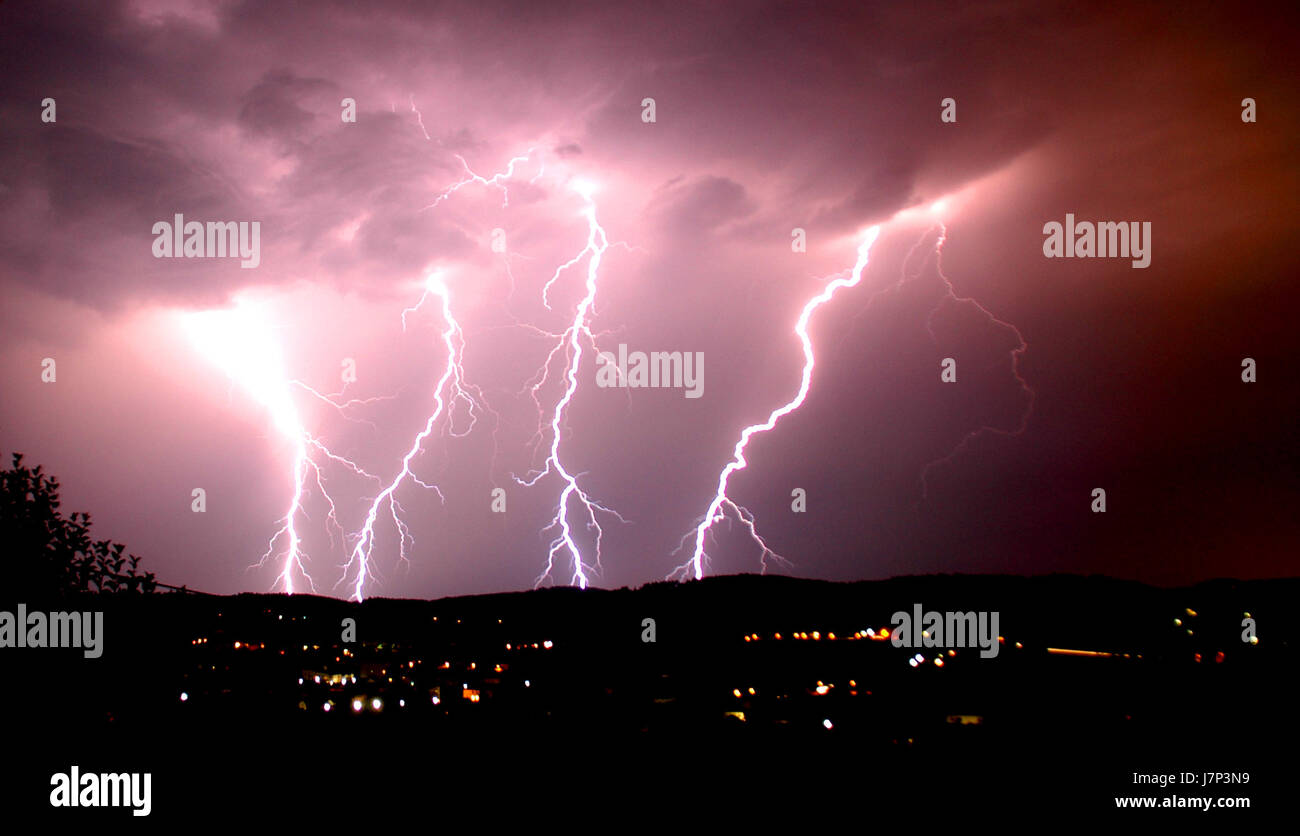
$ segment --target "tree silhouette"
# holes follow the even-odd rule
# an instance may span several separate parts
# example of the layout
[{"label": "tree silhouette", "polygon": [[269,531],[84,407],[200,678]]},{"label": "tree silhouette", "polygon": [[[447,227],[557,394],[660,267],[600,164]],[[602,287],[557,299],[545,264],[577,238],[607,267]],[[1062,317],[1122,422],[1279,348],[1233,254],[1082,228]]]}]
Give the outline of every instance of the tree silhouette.
[{"label": "tree silhouette", "polygon": [[0,540],[8,557],[8,565],[0,568],[0,583],[27,597],[55,597],[87,592],[121,594],[154,592],[157,587],[153,573],[138,571],[139,557],[125,554],[125,546],[106,540],[92,540],[90,532],[91,516],[83,512],[74,512],[66,519],[60,512],[59,483],[39,466],[33,469],[23,466],[21,453],[13,453],[13,468],[0,470]]}]

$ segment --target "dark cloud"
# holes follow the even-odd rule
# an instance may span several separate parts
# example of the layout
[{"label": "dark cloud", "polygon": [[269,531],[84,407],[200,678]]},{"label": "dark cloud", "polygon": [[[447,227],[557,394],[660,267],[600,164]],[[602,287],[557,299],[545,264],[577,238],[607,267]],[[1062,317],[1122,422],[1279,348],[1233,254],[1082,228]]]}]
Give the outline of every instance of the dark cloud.
[{"label": "dark cloud", "polygon": [[756,207],[741,184],[724,177],[706,176],[684,185],[675,186],[659,193],[648,209],[649,214],[657,220],[664,233],[689,238],[710,233],[725,225],[742,219],[754,212]]},{"label": "dark cloud", "polygon": [[302,150],[305,141],[319,134],[326,120],[325,111],[330,108],[341,108],[337,85],[321,79],[296,78],[290,69],[278,69],[270,72],[245,94],[238,118],[241,125],[255,136],[266,137],[275,141],[286,155]]}]

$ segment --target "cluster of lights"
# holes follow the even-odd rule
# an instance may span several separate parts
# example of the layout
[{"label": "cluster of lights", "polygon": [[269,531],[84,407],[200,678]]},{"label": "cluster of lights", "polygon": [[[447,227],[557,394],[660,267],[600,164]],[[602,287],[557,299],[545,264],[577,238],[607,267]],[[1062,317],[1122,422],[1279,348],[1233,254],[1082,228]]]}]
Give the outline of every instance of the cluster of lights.
[{"label": "cluster of lights", "polygon": [[[820,696],[828,695],[836,687],[834,683],[830,683],[819,680],[810,692]],[[741,699],[747,696],[757,696],[756,688],[750,686],[746,689],[734,688],[731,693],[737,699]],[[857,680],[849,679],[848,684],[852,696],[858,696]],[[870,695],[872,693],[869,689],[866,694]],[[777,699],[785,698],[782,696]]]},{"label": "cluster of lights", "polygon": [[[323,676],[318,673],[312,676],[314,684],[327,684],[333,686],[350,684],[356,684],[357,678],[355,674],[332,674]],[[299,685],[304,684],[304,680],[301,676],[298,680]]]},{"label": "cluster of lights", "polygon": [[508,651],[530,649],[552,649],[555,643],[551,640],[545,640],[539,643],[537,642],[516,644],[512,643],[506,643],[504,648]]},{"label": "cluster of lights", "polygon": [[[888,628],[877,631],[872,628],[867,628],[846,636],[840,636],[833,632],[822,633],[821,631],[803,632],[798,631],[790,633],[789,637],[794,640],[808,640],[819,641],[824,638],[831,641],[840,640],[850,641],[867,639],[879,641],[888,639],[890,634]],[[742,636],[745,642],[761,641],[761,635],[756,632]],[[784,636],[781,632],[773,633],[773,640],[783,640]]]}]

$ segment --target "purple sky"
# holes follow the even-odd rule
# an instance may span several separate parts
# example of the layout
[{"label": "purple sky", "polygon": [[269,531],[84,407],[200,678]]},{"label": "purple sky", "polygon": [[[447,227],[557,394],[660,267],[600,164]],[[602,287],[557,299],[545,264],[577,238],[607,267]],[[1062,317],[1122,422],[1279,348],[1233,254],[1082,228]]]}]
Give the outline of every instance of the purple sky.
[{"label": "purple sky", "polygon": [[[1297,304],[1294,17],[1193,4],[1110,11],[1068,3],[685,4],[148,3],[0,4],[0,452],[20,451],[61,478],[66,509],[91,511],[97,535],[122,541],[165,581],[220,592],[270,589],[278,567],[254,568],[292,495],[292,449],[264,406],[185,335],[185,314],[244,304],[259,307],[288,376],[333,394],[343,358],[355,358],[359,377],[345,397],[397,396],[340,413],[295,390],[306,431],[388,482],[429,412],[445,356],[435,303],[401,321],[431,267],[441,269],[466,340],[464,372],[492,410],[464,439],[436,430],[415,462],[416,475],[441,487],[445,501],[407,482],[398,491],[416,546],[401,566],[392,522],[379,524],[368,594],[423,596],[528,588],[546,565],[548,524],[563,485],[549,477],[526,489],[510,478],[542,463],[529,444],[541,418],[522,389],[551,347],[524,326],[561,331],[580,299],[586,266],[562,274],[545,309],[541,287],[587,240],[574,178],[595,182],[599,222],[620,247],[605,254],[593,322],[603,347],[705,353],[704,397],[672,389],[597,389],[594,363],[583,363],[561,454],[586,491],[630,520],[605,526],[601,587],[657,581],[685,559],[671,553],[705,510],[739,432],[795,394],[803,357],[792,327],[804,302],[853,265],[860,230],[884,223],[861,285],[841,292],[812,322],[819,361],[807,404],[753,443],[730,491],[797,575],[845,580],[924,572],[1100,572],[1159,583],[1294,574],[1297,549]],[[1071,212],[1081,219],[1152,222],[1152,266],[1133,270],[1128,259],[1045,259],[1042,226]],[[249,270],[230,259],[154,259],[152,226],[180,212],[189,220],[261,221],[261,266]],[[298,522],[318,590],[342,595],[344,548],[327,538],[326,509],[314,492]],[[344,530],[357,531],[375,488],[330,468],[325,471]],[[739,527],[717,526],[712,572],[758,571],[758,552]],[[426,209],[469,166],[488,177],[533,147],[507,191],[475,184]],[[963,302],[944,298],[926,206],[945,197],[942,270]],[[1028,345],[1018,366],[1034,405],[1014,375],[1015,328]],[[939,382],[941,358],[957,358],[959,383]],[[957,99],[957,124],[940,123],[940,99]],[[493,228],[505,229],[510,258],[490,249]],[[1242,357],[1258,361],[1258,383],[1240,381]],[[791,252],[791,228],[807,229],[807,253]],[[1259,122],[1243,124],[1240,101],[1256,98]],[[507,513],[489,509],[495,485],[507,488]],[[356,124],[339,119],[342,98],[357,100]],[[1096,487],[1108,491],[1105,515],[1088,510]],[[807,513],[790,511],[792,489],[807,490]],[[57,123],[40,121],[43,98],[57,100]],[[207,513],[190,512],[193,488],[207,491]],[[57,360],[57,383],[40,381],[44,357]],[[641,121],[644,97],[656,98],[657,122]]]}]

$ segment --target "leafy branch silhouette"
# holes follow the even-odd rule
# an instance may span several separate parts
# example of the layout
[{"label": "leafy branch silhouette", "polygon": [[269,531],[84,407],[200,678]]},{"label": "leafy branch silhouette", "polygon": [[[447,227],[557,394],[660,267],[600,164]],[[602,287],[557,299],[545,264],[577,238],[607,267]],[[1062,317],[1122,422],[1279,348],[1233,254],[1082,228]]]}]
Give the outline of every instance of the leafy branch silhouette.
[{"label": "leafy branch silhouette", "polygon": [[0,569],[0,581],[29,596],[63,596],[89,592],[105,594],[142,594],[155,592],[158,586],[153,573],[139,570],[139,557],[125,553],[125,546],[108,540],[93,540],[90,530],[91,516],[84,512],[74,512],[66,519],[60,511],[59,482],[40,467],[24,467],[22,454],[14,453],[12,468],[0,470],[0,541],[8,555],[7,565]]}]

